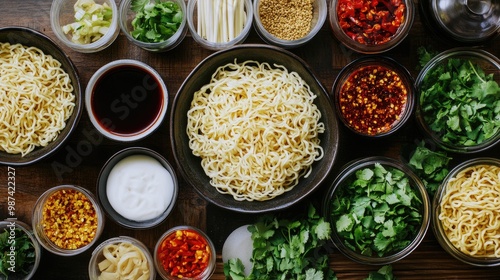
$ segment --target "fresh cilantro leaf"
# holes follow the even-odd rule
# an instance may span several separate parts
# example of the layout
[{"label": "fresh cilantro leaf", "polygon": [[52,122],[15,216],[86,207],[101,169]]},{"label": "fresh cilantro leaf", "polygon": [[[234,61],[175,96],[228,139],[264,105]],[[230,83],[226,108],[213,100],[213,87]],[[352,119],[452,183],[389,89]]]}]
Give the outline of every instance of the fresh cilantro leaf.
[{"label": "fresh cilantro leaf", "polygon": [[394,280],[396,279],[393,274],[392,267],[391,265],[386,265],[382,267],[376,272],[370,272],[367,278],[363,279],[366,280]]}]

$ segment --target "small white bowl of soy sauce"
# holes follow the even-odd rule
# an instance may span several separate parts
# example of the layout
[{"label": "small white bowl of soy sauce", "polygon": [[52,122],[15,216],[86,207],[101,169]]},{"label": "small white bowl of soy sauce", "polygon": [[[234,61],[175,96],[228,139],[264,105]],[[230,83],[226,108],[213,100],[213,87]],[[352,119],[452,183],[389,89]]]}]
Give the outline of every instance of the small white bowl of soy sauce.
[{"label": "small white bowl of soy sauce", "polygon": [[94,73],[87,84],[85,100],[87,111],[92,124],[101,134],[110,139],[125,142],[137,141],[153,133],[161,124],[167,111],[168,99],[168,90],[160,74],[150,66],[140,61],[129,59],[121,59],[109,63],[103,66]]}]

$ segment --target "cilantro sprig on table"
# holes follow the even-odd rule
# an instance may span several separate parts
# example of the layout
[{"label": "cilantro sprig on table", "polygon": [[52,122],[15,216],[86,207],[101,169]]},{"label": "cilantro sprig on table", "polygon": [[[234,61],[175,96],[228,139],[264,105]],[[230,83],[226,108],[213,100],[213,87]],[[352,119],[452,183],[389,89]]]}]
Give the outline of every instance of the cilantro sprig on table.
[{"label": "cilantro sprig on table", "polygon": [[401,250],[409,244],[421,225],[423,219],[421,212],[422,200],[410,184],[407,176],[400,170],[389,166],[385,167],[379,163],[375,163],[372,167],[363,168],[355,172],[354,176],[347,180],[332,200],[332,207],[331,214],[333,220],[337,221],[335,227],[336,231],[347,247],[364,255],[371,256],[383,256],[389,253]]},{"label": "cilantro sprig on table", "polygon": [[241,280],[251,280],[255,279],[264,280],[288,279],[307,280],[337,279],[333,271],[329,268],[328,255],[319,253],[320,248],[329,240],[331,231],[330,224],[320,217],[315,208],[311,205],[308,209],[307,217],[292,220],[279,218],[269,215],[265,216],[258,222],[249,226],[253,242],[253,249],[252,258],[253,266],[251,274],[245,278],[243,263],[238,259],[233,259],[223,265],[226,279]]},{"label": "cilantro sprig on table", "polygon": [[449,164],[452,159],[445,151],[436,150],[434,151],[426,147],[424,141],[421,141],[410,155],[408,163],[417,176],[421,179],[425,186],[429,196],[433,196],[444,179],[449,172]]},{"label": "cilantro sprig on table", "polygon": [[134,0],[131,4],[131,9],[137,14],[131,23],[133,28],[131,35],[136,39],[143,42],[155,43],[165,41],[174,35],[180,26],[184,15],[178,4],[172,1],[158,2],[154,3],[149,0]]},{"label": "cilantro sprig on table", "polygon": [[[428,72],[421,84],[420,104],[424,120],[432,131],[439,135],[444,143],[461,146],[471,146],[479,144],[492,137],[500,130],[500,86],[494,79],[492,74],[486,74],[480,66],[469,59],[461,58],[449,58],[446,62],[437,66]],[[423,50],[419,51],[420,60],[425,61],[431,55]]]}]

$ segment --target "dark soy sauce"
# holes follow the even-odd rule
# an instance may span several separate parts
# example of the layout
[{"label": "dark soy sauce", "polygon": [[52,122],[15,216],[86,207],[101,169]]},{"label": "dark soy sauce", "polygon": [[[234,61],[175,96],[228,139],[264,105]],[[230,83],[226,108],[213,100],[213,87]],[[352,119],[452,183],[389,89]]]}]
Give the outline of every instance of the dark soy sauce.
[{"label": "dark soy sauce", "polygon": [[152,126],[158,117],[163,105],[163,93],[158,80],[146,70],[130,65],[116,67],[109,70],[102,75],[97,81],[92,94],[91,103],[93,112],[101,126],[115,134],[129,135],[139,133]]}]

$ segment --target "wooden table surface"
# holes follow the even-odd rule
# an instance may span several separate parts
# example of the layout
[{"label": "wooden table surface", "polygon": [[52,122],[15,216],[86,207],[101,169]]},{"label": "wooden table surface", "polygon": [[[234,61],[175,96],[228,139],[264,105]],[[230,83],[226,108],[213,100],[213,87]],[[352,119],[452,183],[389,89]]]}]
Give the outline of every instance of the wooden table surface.
[{"label": "wooden table surface", "polygon": [[[15,167],[16,193],[16,218],[30,224],[33,206],[38,197],[48,188],[62,184],[76,184],[95,192],[96,179],[101,167],[111,155],[129,145],[107,140],[100,141],[84,154],[75,153],[93,128],[86,113],[84,111],[79,125],[66,144],[50,158],[28,166]],[[254,221],[257,216],[226,211],[204,201],[184,179],[180,178],[180,192],[175,209],[170,217],[156,228],[147,230],[131,230],[123,228],[108,219],[103,233],[98,243],[112,237],[123,235],[135,237],[143,242],[152,250],[159,236],[169,228],[179,225],[191,225],[206,231],[218,248],[218,260],[216,272],[211,279],[224,279],[220,253],[224,240],[231,231],[240,225]],[[162,76],[168,88],[171,100],[190,71],[203,59],[214,52],[202,48],[194,42],[189,34],[177,48],[165,53],[149,53],[129,43],[122,32],[113,44],[101,52],[90,54],[84,54],[63,48],[78,68],[83,89],[96,69],[111,61],[126,58],[142,61],[154,67]],[[500,279],[500,267],[488,268],[475,267],[459,262],[447,254],[440,246],[430,228],[423,242],[410,256],[392,265],[396,277],[400,279]],[[340,150],[330,177],[322,187],[310,196],[311,201],[320,197],[343,164],[350,160],[364,156],[383,155],[398,158],[404,145],[423,139],[412,119],[400,132],[388,138],[377,140],[361,139],[341,127]],[[338,72],[345,64],[362,55],[348,50],[335,40],[327,22],[313,40],[304,46],[290,51],[301,57],[310,65],[325,88],[329,91]],[[0,0],[0,27],[13,26],[26,26],[42,32],[58,42],[50,27],[49,15],[51,0]],[[399,46],[385,54],[405,65],[415,78],[418,73],[417,47],[429,45],[438,50],[444,50],[458,45],[443,40],[423,24],[417,10],[417,17],[409,35]],[[87,268],[92,248],[81,255],[72,257],[60,257],[44,251],[40,266],[34,279],[41,280],[70,279],[88,279]],[[364,279],[370,271],[376,271],[379,267],[358,264],[344,257],[335,249],[330,252],[332,267],[340,279]],[[158,151],[174,164],[168,132],[169,116],[152,136],[134,144]],[[7,174],[8,166],[0,166],[0,219],[6,219]],[[484,44],[482,48],[500,57],[499,38]],[[473,156],[489,156],[500,157],[500,144],[488,151]],[[245,43],[263,43],[253,30]],[[70,171],[60,174],[53,169],[54,164],[64,164]],[[469,157],[451,154],[454,158],[454,164]]]}]

